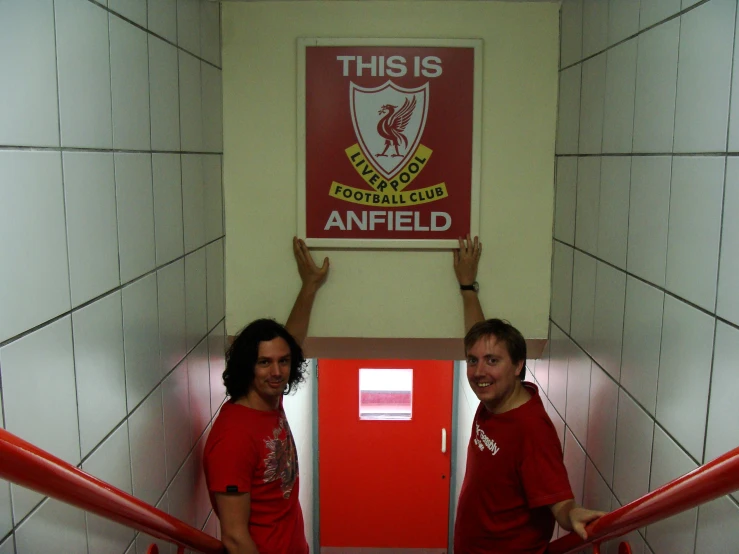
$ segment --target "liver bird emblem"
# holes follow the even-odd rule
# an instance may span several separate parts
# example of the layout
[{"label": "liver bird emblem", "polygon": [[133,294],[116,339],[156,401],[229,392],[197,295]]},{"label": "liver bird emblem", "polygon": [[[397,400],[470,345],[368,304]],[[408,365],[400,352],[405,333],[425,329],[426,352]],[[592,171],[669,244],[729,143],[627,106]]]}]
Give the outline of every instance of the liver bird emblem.
[{"label": "liver bird emblem", "polygon": [[[404,155],[399,152],[398,146],[407,147],[408,141],[404,133],[407,125],[411,118],[416,105],[416,97],[409,98],[405,98],[404,102],[400,109],[390,104],[384,104],[377,113],[382,116],[377,125],[377,130],[379,134],[384,140],[384,151],[375,155],[379,156],[403,157]],[[396,150],[394,154],[388,154],[387,151],[392,147]]]}]

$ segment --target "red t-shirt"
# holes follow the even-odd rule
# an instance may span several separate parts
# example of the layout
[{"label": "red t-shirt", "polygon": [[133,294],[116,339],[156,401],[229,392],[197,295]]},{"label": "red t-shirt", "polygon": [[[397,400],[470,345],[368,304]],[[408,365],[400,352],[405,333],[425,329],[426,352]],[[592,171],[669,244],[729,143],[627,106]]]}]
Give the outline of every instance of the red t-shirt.
[{"label": "red t-shirt", "polygon": [[525,382],[526,389],[533,396],[524,405],[501,414],[491,414],[481,403],[475,415],[468,449],[466,471],[459,499],[455,527],[454,554],[540,554],[545,553],[553,532],[555,520],[549,506],[558,502],[573,498],[558,436],[554,427],[544,408],[536,386]]},{"label": "red t-shirt", "polygon": [[298,462],[295,444],[282,405],[276,411],[260,411],[226,401],[222,407],[207,440],[204,453],[204,469],[212,506],[217,513],[214,493],[247,492],[251,495],[251,509],[249,521],[249,533],[261,554],[307,554],[309,550],[305,537],[303,516],[299,502]]}]

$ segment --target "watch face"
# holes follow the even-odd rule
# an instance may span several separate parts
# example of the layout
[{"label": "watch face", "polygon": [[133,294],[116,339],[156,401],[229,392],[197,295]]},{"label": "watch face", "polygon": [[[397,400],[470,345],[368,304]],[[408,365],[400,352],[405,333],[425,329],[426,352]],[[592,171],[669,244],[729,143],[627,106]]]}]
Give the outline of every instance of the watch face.
[{"label": "watch face", "polygon": [[472,287],[475,292],[478,292],[479,290],[479,285],[477,281],[475,281],[474,283],[473,281]]}]

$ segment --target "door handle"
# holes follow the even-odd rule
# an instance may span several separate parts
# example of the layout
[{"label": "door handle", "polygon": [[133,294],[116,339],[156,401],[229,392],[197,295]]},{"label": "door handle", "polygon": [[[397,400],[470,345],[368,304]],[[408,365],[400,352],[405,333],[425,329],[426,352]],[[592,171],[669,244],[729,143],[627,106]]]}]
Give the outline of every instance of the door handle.
[{"label": "door handle", "polygon": [[444,455],[445,454],[447,450],[446,446],[447,444],[447,433],[445,428],[442,428],[442,436],[441,451]]}]

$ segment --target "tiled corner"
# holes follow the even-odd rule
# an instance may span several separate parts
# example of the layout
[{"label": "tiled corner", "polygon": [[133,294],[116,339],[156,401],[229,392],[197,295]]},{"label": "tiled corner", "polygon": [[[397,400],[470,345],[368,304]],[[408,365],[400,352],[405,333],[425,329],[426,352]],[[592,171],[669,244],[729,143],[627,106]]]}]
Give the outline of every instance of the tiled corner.
[{"label": "tiled corner", "polygon": [[608,46],[613,45],[637,33],[639,29],[640,5],[642,0],[609,0],[608,5]]},{"label": "tiled corner", "polygon": [[633,277],[628,277],[627,282],[621,374],[621,384],[652,416],[655,412],[657,392],[664,299],[663,292]]},{"label": "tiled corner", "polygon": [[216,2],[201,2],[200,9],[200,31],[201,35],[200,40],[200,50],[202,58],[217,66],[221,66],[220,26],[220,3]]},{"label": "tiled corner", "polygon": [[588,423],[587,446],[588,454],[610,487],[613,480],[614,457],[616,438],[616,427],[618,407],[619,386],[597,364],[593,364],[591,373]]},{"label": "tiled corner", "polygon": [[[203,150],[209,152],[223,152],[223,115],[222,74],[221,70],[205,63],[201,63],[203,135]],[[213,4],[216,8],[220,4]]]},{"label": "tiled corner", "polygon": [[591,378],[591,360],[582,350],[577,349],[570,358],[568,363],[567,396],[565,419],[569,428],[584,448],[588,448],[587,444],[588,428],[588,418]]},{"label": "tiled corner", "polygon": [[213,417],[226,397],[226,391],[222,376],[225,369],[225,322],[221,322],[210,334],[208,338],[209,367],[210,375],[211,409]]},{"label": "tiled corner", "polygon": [[577,157],[557,157],[556,162],[556,174],[554,238],[569,244],[574,244],[575,228],[576,200],[577,170]]},{"label": "tiled corner", "polygon": [[659,286],[665,286],[666,256],[669,224],[670,188],[672,165],[671,157],[650,157],[632,157],[632,165],[629,212],[627,265],[628,271]]},{"label": "tiled corner", "polygon": [[74,553],[87,552],[87,543],[85,513],[81,510],[53,499],[49,499],[23,523],[18,527],[15,534],[17,553],[67,552]]},{"label": "tiled corner", "polygon": [[200,60],[182,51],[178,51],[179,63],[179,82],[181,145],[182,151],[195,152],[203,152],[203,128],[201,99],[202,95],[201,82]]},{"label": "tiled corner", "polygon": [[678,18],[660,25],[639,36],[638,47],[633,148],[635,152],[647,152],[666,153],[672,151],[677,75],[678,49],[680,22]]},{"label": "tiled corner", "polygon": [[570,328],[571,300],[572,288],[573,248],[554,241],[553,246],[552,283],[551,306],[551,319],[568,332]]},{"label": "tiled corner", "polygon": [[114,155],[117,204],[120,266],[121,282],[126,283],[154,269],[156,264],[156,257],[154,229],[154,211],[151,154],[138,154],[117,153]]},{"label": "tiled corner", "polygon": [[157,388],[130,416],[128,421],[131,459],[131,466],[134,496],[151,505],[156,505],[166,488],[165,451],[165,435],[164,430],[161,389]]},{"label": "tiled corner", "polygon": [[[0,352],[5,420],[5,427],[8,431],[70,463],[77,464],[80,459],[80,454],[71,321],[67,316],[1,348]],[[14,520],[19,522],[37,503],[42,497],[33,491],[12,485]],[[32,383],[33,395],[25,394]]]},{"label": "tiled corner", "polygon": [[118,250],[118,238],[113,153],[65,152],[63,156],[66,221],[72,306],[78,306],[120,285]]},{"label": "tiled corner", "polygon": [[0,6],[0,52],[17,52],[19,55],[4,55],[0,61],[0,71],[4,84],[0,89],[0,144],[32,146],[59,146],[58,112],[54,9],[52,0],[40,0],[33,2],[22,0],[6,0]]},{"label": "tiled corner", "polygon": [[720,552],[731,552],[739,542],[739,507],[728,498],[724,497],[703,505],[699,509],[696,546],[695,554],[714,554]]},{"label": "tiled corner", "polygon": [[[143,2],[140,0],[107,0],[109,9],[127,19],[143,27],[147,27],[147,2]],[[161,0],[155,0],[153,3],[159,2]]]},{"label": "tiled corner", "polygon": [[608,512],[611,510],[611,492],[607,484],[591,461],[586,459],[585,479],[584,484],[583,506],[589,509]]},{"label": "tiled corner", "polygon": [[192,350],[207,333],[207,311],[206,260],[205,249],[201,249],[185,257],[186,320],[187,350]]},{"label": "tiled corner", "polygon": [[170,372],[185,356],[187,352],[186,327],[185,261],[180,259],[162,268],[157,271],[158,306],[159,326],[159,337],[162,377]]},{"label": "tiled corner", "polygon": [[582,59],[583,4],[583,0],[563,0],[561,8],[561,35],[560,58],[560,67],[566,67]]},{"label": "tiled corner", "polygon": [[596,273],[597,264],[596,259],[580,252],[574,252],[574,267],[572,281],[572,320],[570,334],[581,347],[588,351],[592,351],[593,328],[595,301]]},{"label": "tiled corner", "polygon": [[674,146],[674,152],[714,152],[725,151],[726,147],[730,91],[736,10],[736,0],[712,0],[681,16]]},{"label": "tiled corner", "polygon": [[609,2],[601,0],[583,0],[583,57],[588,57],[606,48],[609,23]]},{"label": "tiled corner", "polygon": [[178,38],[177,42],[180,47],[195,55],[200,56],[201,52],[200,45],[201,38],[200,21],[200,0],[177,0],[177,24]]},{"label": "tiled corner", "polygon": [[129,413],[154,389],[161,379],[159,353],[159,342],[156,275],[152,274],[123,288],[122,294],[124,333],[124,341],[127,406]]},{"label": "tiled corner", "polygon": [[694,459],[702,459],[710,382],[715,319],[666,294],[665,300],[656,412],[657,420],[681,445]]},{"label": "tiled corner", "polygon": [[208,342],[204,339],[190,354],[187,359],[187,365],[190,402],[190,428],[192,443],[195,444],[200,438],[212,417],[210,402],[210,378],[208,352]]},{"label": "tiled corner", "polygon": [[[630,153],[632,149],[636,85],[637,45],[637,39],[634,38],[607,51],[606,80],[603,131],[603,153]],[[611,4],[627,4],[632,0],[612,0]]]},{"label": "tiled corner", "polygon": [[578,162],[577,201],[576,215],[575,246],[591,254],[595,255],[597,251],[600,186],[601,157],[580,157]]},{"label": "tiled corner", "polygon": [[613,489],[621,504],[625,504],[638,498],[649,492],[650,464],[654,431],[654,420],[625,393],[623,389],[620,389],[617,421]]},{"label": "tiled corner", "polygon": [[[733,64],[731,90],[730,105],[730,112],[728,146],[728,151],[736,152],[739,148],[739,60],[738,53],[739,55],[739,41],[737,41],[735,36],[733,51]],[[739,10],[737,10],[737,21],[739,21]]]},{"label": "tiled corner", "polygon": [[117,149],[147,150],[151,148],[148,56],[147,35],[144,31],[133,26],[110,13],[109,18],[111,75],[113,122],[113,146]]},{"label": "tiled corner", "polygon": [[3,177],[3,184],[0,188],[0,236],[15,238],[3,241],[0,252],[4,270],[0,274],[0,343],[70,309],[70,300],[61,163],[61,154],[57,152],[0,151],[0,173]]},{"label": "tiled corner", "polygon": [[179,75],[177,48],[156,37],[149,35],[148,41],[150,101],[151,105],[151,146],[153,150],[179,151],[180,147]]},{"label": "tiled corner", "polygon": [[601,164],[601,173],[599,207],[598,240],[597,251],[599,258],[621,269],[626,269],[630,186],[631,158],[627,156],[603,157]]},{"label": "tiled corner", "polygon": [[224,242],[222,239],[210,244],[206,248],[207,303],[207,328],[210,330],[225,317],[224,271]]},{"label": "tiled corner", "polygon": [[116,292],[73,313],[74,350],[77,397],[77,406],[80,424],[80,441],[83,458],[126,416],[126,394],[123,339],[123,317],[120,291]]},{"label": "tiled corner", "polygon": [[[596,154],[601,152],[602,147],[605,93],[606,85],[606,54],[603,53],[582,63],[582,81],[580,111],[579,138],[579,154]],[[586,0],[586,4],[591,3],[604,3],[600,1]]]},{"label": "tiled corner", "polygon": [[559,73],[559,94],[557,128],[556,149],[556,154],[576,154],[578,150],[580,106],[580,97],[582,65],[578,64]]},{"label": "tiled corner", "polygon": [[679,12],[681,8],[681,0],[641,0],[639,25],[640,29],[644,29],[662,21],[667,18]]},{"label": "tiled corner", "polygon": [[718,290],[716,312],[719,316],[739,325],[739,296],[736,289],[736,277],[739,273],[739,218],[734,214],[739,214],[739,158],[729,157],[727,163],[725,189],[723,207],[723,226],[721,240]]},{"label": "tiled corner", "polygon": [[582,504],[584,488],[586,454],[568,427],[566,431],[564,446],[564,464],[567,470],[571,488],[574,496],[575,502]]},{"label": "tiled corner", "polygon": [[191,413],[190,409],[188,371],[188,361],[186,360],[176,367],[162,383],[163,410],[165,435],[167,482],[172,479],[184,461],[193,444],[190,428]]},{"label": "tiled corner", "polygon": [[621,354],[626,282],[626,274],[603,263],[598,262],[596,278],[596,287],[595,306],[593,324],[593,348],[592,354],[595,361],[617,380],[620,378]]},{"label": "tiled corner", "polygon": [[717,274],[718,270],[725,159],[721,157],[673,157],[666,270],[666,289],[709,311],[714,311],[717,291]]},{"label": "tiled corner", "polygon": [[[693,554],[695,541],[697,514],[697,509],[692,509],[648,526],[646,537],[648,543],[654,552],[668,552],[678,554]],[[650,485],[650,490],[654,490],[667,483],[697,468],[697,464],[658,426],[656,425],[654,439]]]},{"label": "tiled corner", "polygon": [[183,239],[184,233],[182,207],[182,182],[180,154],[152,154],[153,197],[154,201],[154,222],[156,253],[156,264],[160,266],[184,255],[184,244]]},{"label": "tiled corner", "polygon": [[148,29],[172,43],[177,43],[177,0],[157,0],[148,2]]},{"label": "tiled corner", "polygon": [[205,191],[203,165],[203,155],[184,154],[182,158],[182,196],[183,208],[184,242],[185,253],[189,253],[205,244]]},{"label": "tiled corner", "polygon": [[564,448],[565,436],[565,422],[550,402],[546,402],[546,406],[547,412],[553,424],[562,448]]},{"label": "tiled corner", "polygon": [[224,230],[223,194],[222,175],[222,155],[206,155],[202,157],[204,184],[205,232],[205,239],[207,243],[223,236]]},{"label": "tiled corner", "polygon": [[549,368],[549,377],[548,398],[556,410],[561,414],[565,414],[566,410],[567,390],[567,370],[570,353],[575,347],[571,343],[568,337],[557,328],[552,326],[551,339],[551,352]]},{"label": "tiled corner", "polygon": [[88,0],[70,0],[55,3],[57,52],[61,133],[61,145],[65,147],[112,148],[111,88],[108,21],[108,12]]},{"label": "tiled corner", "polygon": [[[739,358],[739,330],[719,321],[717,325],[710,393],[710,399],[706,440],[705,457],[701,460],[706,463],[735,448],[739,445],[739,428],[735,423],[739,414],[739,407],[735,400],[735,393],[738,389],[739,383],[739,374],[736,370],[736,362]],[[734,495],[739,501],[739,491]]]},{"label": "tiled corner", "polygon": [[189,455],[182,467],[170,484],[168,491],[170,506],[170,514],[179,519],[192,526],[195,526],[195,470],[193,456]]},{"label": "tiled corner", "polygon": [[[81,466],[84,471],[127,493],[132,495],[132,484],[130,460],[128,426],[125,422],[109,436]],[[106,554],[114,552],[124,552],[126,548],[134,539],[135,531],[131,528],[114,522],[94,514],[87,513],[88,554]]]}]

